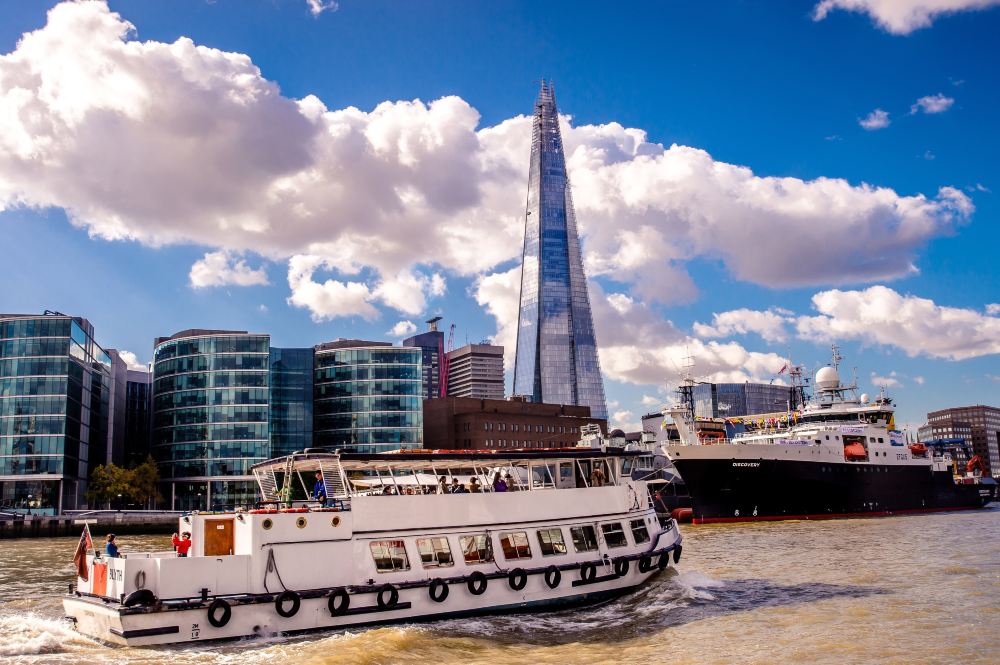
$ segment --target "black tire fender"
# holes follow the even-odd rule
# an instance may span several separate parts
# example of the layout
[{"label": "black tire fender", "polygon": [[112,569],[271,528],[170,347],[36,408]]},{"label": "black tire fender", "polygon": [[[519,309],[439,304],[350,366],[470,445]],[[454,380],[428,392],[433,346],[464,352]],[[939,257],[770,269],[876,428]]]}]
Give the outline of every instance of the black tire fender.
[{"label": "black tire fender", "polygon": [[350,595],[345,588],[338,588],[333,591],[329,597],[328,602],[328,609],[331,615],[334,616],[345,614],[348,610],[350,606]]},{"label": "black tire fender", "polygon": [[597,571],[596,566],[593,562],[587,562],[582,564],[580,570],[580,576],[581,580],[588,582],[592,581],[596,576]]},{"label": "black tire fender", "polygon": [[651,556],[648,554],[643,554],[640,558],[638,564],[638,568],[639,572],[643,573],[647,573],[651,571],[653,567],[653,562]]},{"label": "black tire fender", "polygon": [[561,581],[561,571],[555,565],[551,565],[545,570],[544,577],[546,585],[551,589],[558,587]]},{"label": "black tire fender", "polygon": [[630,561],[626,558],[620,558],[614,561],[614,571],[617,576],[621,577],[626,575],[629,571],[630,567]]},{"label": "black tire fender", "polygon": [[[221,628],[227,625],[231,618],[232,612],[231,606],[227,601],[217,598],[208,606],[207,616],[209,623],[214,627]],[[221,609],[222,613],[222,617],[217,617],[217,612]]]},{"label": "black tire fender", "polygon": [[682,545],[677,544],[673,552],[673,559],[675,564],[678,564],[681,558],[682,552]]},{"label": "black tire fender", "polygon": [[670,552],[663,552],[659,557],[657,562],[657,566],[660,571],[664,570],[669,566]]},{"label": "black tire fender", "polygon": [[520,591],[526,586],[528,579],[527,572],[522,568],[515,568],[508,573],[508,582],[511,588],[516,591]]},{"label": "black tire fender", "polygon": [[466,581],[469,592],[474,595],[480,595],[484,593],[488,585],[488,581],[484,573],[480,571],[475,571],[468,576]]},{"label": "black tire fender", "polygon": [[[380,589],[377,596],[377,604],[380,610],[385,610],[390,609],[398,603],[399,599],[399,591],[393,584],[385,584]],[[388,593],[388,599],[386,596]]]},{"label": "black tire fender", "polygon": [[[293,616],[298,612],[301,605],[301,597],[294,591],[287,590],[280,593],[275,602],[276,613],[285,618],[289,618]],[[291,602],[291,607],[286,610],[285,605],[287,602]]]},{"label": "black tire fender", "polygon": [[435,602],[440,603],[447,599],[450,590],[448,585],[442,578],[434,578],[431,582],[428,588],[428,591],[430,599]]},{"label": "black tire fender", "polygon": [[151,590],[145,589],[139,589],[128,594],[122,602],[123,607],[130,607],[142,605],[152,605],[156,603],[157,599],[155,595]]}]

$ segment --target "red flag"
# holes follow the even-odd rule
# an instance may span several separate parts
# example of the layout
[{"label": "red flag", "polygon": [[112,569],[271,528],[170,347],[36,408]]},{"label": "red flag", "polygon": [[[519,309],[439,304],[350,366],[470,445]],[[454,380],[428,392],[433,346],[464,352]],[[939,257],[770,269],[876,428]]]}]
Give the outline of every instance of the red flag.
[{"label": "red flag", "polygon": [[788,368],[788,364],[787,363],[776,373],[779,375],[785,372]]},{"label": "red flag", "polygon": [[92,548],[93,543],[89,529],[89,525],[85,523],[73,560],[77,570],[78,576],[85,581],[89,581],[89,576],[86,558],[87,552]]}]

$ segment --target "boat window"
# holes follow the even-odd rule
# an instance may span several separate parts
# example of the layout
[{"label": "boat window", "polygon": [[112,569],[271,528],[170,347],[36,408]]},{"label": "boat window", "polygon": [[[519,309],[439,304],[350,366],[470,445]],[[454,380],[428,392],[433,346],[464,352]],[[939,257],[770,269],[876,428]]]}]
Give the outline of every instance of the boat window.
[{"label": "boat window", "polygon": [[476,534],[460,537],[460,544],[466,564],[473,564],[488,563],[493,561],[492,547],[488,534]]},{"label": "boat window", "polygon": [[630,521],[630,525],[634,541],[637,545],[643,543],[648,542],[650,538],[644,519],[635,519]]},{"label": "boat window", "polygon": [[403,540],[385,540],[383,541],[370,541],[370,548],[376,567],[377,572],[388,572],[408,570],[410,568]]},{"label": "boat window", "polygon": [[505,559],[511,560],[531,558],[531,553],[529,541],[526,532],[509,532],[500,534],[500,542]]},{"label": "boat window", "polygon": [[554,465],[548,464],[531,464],[532,483],[532,487],[540,488],[541,487],[553,487],[554,473],[555,472]]},{"label": "boat window", "polygon": [[594,527],[589,525],[576,527],[571,527],[571,534],[576,552],[582,552],[593,551],[598,549],[596,534]]},{"label": "boat window", "polygon": [[566,554],[567,550],[561,529],[557,528],[551,529],[541,529],[537,531],[537,535],[539,542],[542,555],[547,556]]},{"label": "boat window", "polygon": [[614,548],[626,546],[627,542],[621,523],[617,522],[601,524],[601,526],[605,541],[609,548]]},{"label": "boat window", "polygon": [[452,556],[447,538],[443,537],[432,537],[434,538],[417,539],[417,545],[424,568],[428,568],[449,567],[454,565],[454,561]]},{"label": "boat window", "polygon": [[559,464],[559,487],[575,487],[575,474],[573,462],[563,462]]}]

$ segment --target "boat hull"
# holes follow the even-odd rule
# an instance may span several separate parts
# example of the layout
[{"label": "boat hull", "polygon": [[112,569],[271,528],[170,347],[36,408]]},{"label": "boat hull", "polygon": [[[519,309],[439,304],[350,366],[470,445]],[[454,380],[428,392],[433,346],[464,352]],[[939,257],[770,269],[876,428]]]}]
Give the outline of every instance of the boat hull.
[{"label": "boat hull", "polygon": [[714,459],[680,458],[673,461],[691,492],[694,524],[793,519],[823,519],[971,509],[978,509],[995,500],[997,488],[995,483],[956,484],[949,471],[934,471],[925,466],[837,462],[802,461],[779,459]]}]

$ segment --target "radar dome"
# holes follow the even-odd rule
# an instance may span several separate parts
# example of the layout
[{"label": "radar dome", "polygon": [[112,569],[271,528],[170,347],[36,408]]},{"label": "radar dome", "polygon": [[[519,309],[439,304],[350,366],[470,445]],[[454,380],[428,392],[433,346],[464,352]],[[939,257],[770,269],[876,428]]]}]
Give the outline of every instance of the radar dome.
[{"label": "radar dome", "polygon": [[839,375],[835,367],[827,366],[817,371],[815,378],[815,385],[821,390],[833,390],[839,387]]},{"label": "radar dome", "polygon": [[860,398],[861,403],[867,404],[869,402],[870,398],[868,394],[867,393],[863,393]]}]

